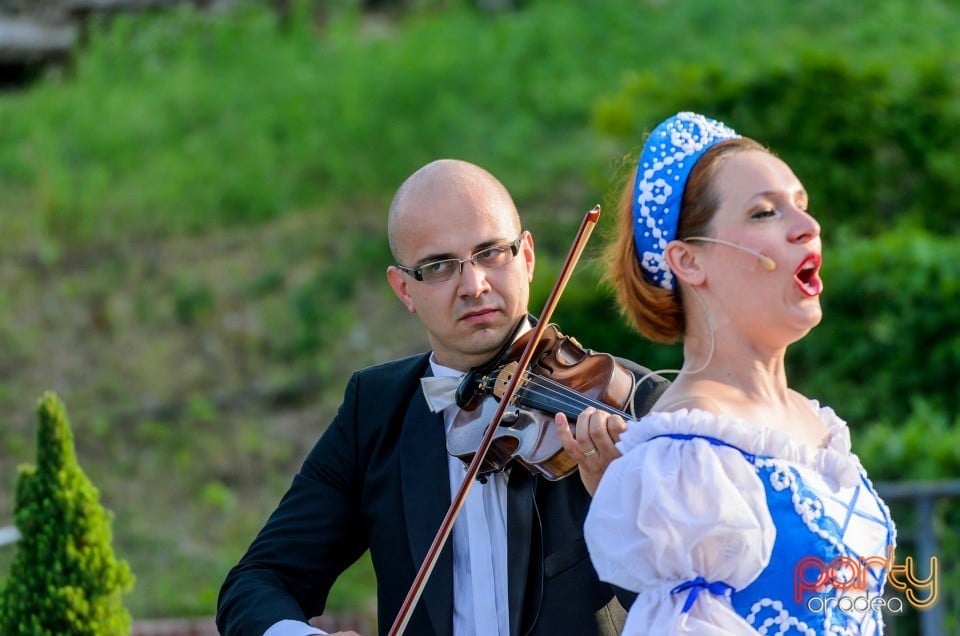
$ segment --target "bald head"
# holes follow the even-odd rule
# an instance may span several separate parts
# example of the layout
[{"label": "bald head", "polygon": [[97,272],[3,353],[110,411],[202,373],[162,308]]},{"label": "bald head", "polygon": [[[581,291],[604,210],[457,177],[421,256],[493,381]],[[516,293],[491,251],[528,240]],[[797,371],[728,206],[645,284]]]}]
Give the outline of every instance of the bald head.
[{"label": "bald head", "polygon": [[[410,313],[415,314],[426,329],[435,359],[440,365],[465,371],[492,358],[528,311],[529,289],[535,266],[533,235],[523,231],[515,204],[504,186],[488,172],[468,162],[444,159],[429,163],[412,174],[399,188],[391,204],[388,219],[388,235],[395,264],[386,267],[387,279],[392,289]],[[443,261],[458,261],[460,271],[442,280],[423,280],[423,267]]]},{"label": "bald head", "polygon": [[521,227],[518,213],[511,196],[502,183],[486,170],[468,162],[452,159],[440,159],[423,166],[406,179],[397,191],[390,205],[388,217],[388,238],[392,254],[398,262],[402,262],[402,236],[408,231],[421,231],[433,222],[439,221],[438,215],[452,214],[461,209],[482,210],[498,210],[500,214],[506,214],[518,234]]}]

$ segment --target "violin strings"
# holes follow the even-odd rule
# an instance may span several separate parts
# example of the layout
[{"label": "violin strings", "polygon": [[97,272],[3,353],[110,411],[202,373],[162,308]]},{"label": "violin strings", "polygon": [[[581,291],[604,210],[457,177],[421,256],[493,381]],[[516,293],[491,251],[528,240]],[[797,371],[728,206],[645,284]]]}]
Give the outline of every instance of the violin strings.
[{"label": "violin strings", "polygon": [[543,389],[544,394],[556,400],[558,404],[562,404],[566,406],[585,408],[591,406],[599,408],[604,406],[597,401],[570,388],[550,378],[527,372],[528,378],[528,385]]},{"label": "violin strings", "polygon": [[561,407],[568,407],[572,411],[577,409],[581,411],[588,407],[592,406],[601,410],[612,411],[625,417],[630,417],[621,411],[578,392],[555,380],[535,374],[529,371],[524,371],[524,378],[530,386],[542,389],[545,396],[553,398]]}]

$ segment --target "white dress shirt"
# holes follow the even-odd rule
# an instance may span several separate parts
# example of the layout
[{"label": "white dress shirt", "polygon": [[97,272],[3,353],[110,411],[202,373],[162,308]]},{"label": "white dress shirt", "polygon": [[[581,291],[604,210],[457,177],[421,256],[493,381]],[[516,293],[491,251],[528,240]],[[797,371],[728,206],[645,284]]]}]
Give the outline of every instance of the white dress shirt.
[{"label": "white dress shirt", "polygon": [[[507,471],[489,475],[484,482],[476,481],[471,487],[463,507],[454,524],[451,536],[453,551],[454,575],[454,636],[469,636],[477,634],[509,635],[509,615],[507,589]],[[481,421],[489,422],[498,403],[490,396],[484,401],[481,413],[465,413],[455,404],[443,410],[445,427],[448,433],[457,418],[479,417]],[[465,474],[466,465],[460,458],[450,455],[448,459],[452,500],[460,488]],[[461,372],[437,364],[431,355],[431,366],[435,376],[461,376]]]}]

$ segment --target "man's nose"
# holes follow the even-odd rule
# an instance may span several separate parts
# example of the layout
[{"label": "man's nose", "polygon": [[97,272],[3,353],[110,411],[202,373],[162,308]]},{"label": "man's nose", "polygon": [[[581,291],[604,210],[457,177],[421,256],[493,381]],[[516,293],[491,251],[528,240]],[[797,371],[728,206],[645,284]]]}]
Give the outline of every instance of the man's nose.
[{"label": "man's nose", "polygon": [[486,270],[471,260],[461,262],[458,290],[462,295],[474,297],[478,296],[489,288],[489,284],[486,277]]}]

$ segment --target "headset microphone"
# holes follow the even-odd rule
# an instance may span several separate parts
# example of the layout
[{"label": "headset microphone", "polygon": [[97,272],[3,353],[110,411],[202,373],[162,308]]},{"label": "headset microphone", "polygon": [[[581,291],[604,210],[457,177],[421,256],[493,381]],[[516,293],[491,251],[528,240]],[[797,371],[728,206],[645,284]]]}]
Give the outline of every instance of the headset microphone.
[{"label": "headset microphone", "polygon": [[710,242],[728,246],[745,252],[754,255],[759,261],[762,267],[768,271],[774,271],[776,268],[776,263],[771,257],[767,256],[759,251],[738,244],[723,240],[707,237],[689,237],[683,240],[691,241],[690,240]]}]

